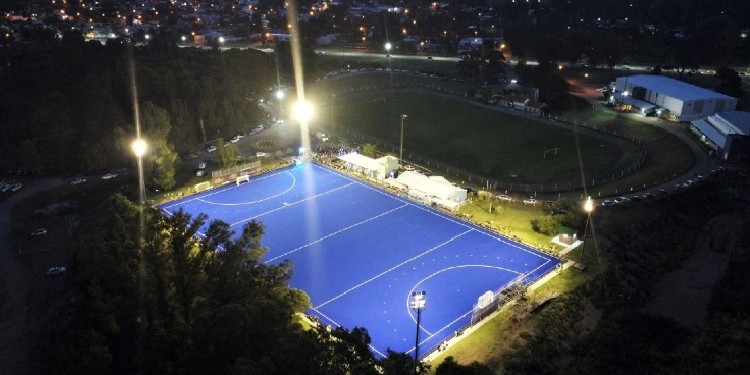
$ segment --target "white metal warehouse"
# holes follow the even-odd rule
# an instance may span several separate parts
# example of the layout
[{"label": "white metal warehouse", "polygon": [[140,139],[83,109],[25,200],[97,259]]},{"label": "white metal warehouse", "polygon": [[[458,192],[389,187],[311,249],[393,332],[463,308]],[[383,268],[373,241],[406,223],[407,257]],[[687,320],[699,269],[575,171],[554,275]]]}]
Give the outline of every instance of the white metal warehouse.
[{"label": "white metal warehouse", "polygon": [[689,121],[707,117],[718,112],[735,111],[738,99],[660,75],[634,75],[616,79],[614,91],[621,94],[627,92],[627,97],[653,104],[669,112],[664,114],[674,121]]},{"label": "white metal warehouse", "polygon": [[739,111],[717,113],[706,118],[692,121],[690,129],[699,136],[700,140],[720,156],[723,160],[738,161],[746,160],[748,157],[748,145],[750,137],[750,113]]}]

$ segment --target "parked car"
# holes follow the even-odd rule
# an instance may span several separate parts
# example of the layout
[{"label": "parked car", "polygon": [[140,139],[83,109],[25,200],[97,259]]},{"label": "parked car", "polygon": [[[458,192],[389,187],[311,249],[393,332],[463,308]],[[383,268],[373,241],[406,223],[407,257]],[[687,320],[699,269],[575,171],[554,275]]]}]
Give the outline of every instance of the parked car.
[{"label": "parked car", "polygon": [[199,170],[196,172],[196,176],[201,177],[205,176],[206,175],[206,171],[204,170]]},{"label": "parked car", "polygon": [[102,176],[101,179],[105,180],[112,179],[117,177],[117,174],[115,173],[111,173],[111,172]]},{"label": "parked car", "polygon": [[11,192],[15,192],[23,188],[23,185],[20,183],[15,183],[17,184],[13,184],[10,189]]},{"label": "parked car", "polygon": [[30,235],[33,237],[45,235],[47,234],[47,232],[46,228],[38,228],[34,230],[33,230]]},{"label": "parked car", "polygon": [[505,194],[500,194],[499,196],[498,194],[498,199],[501,200],[509,202],[512,202],[512,198],[509,196]]},{"label": "parked car", "polygon": [[268,154],[264,152],[256,152],[256,157],[266,157]]},{"label": "parked car", "polygon": [[537,200],[532,197],[523,200],[524,205],[533,205],[535,206],[537,202]]},{"label": "parked car", "polygon": [[217,147],[214,145],[210,145],[206,147],[205,150],[210,153],[211,152],[213,152],[217,150]]},{"label": "parked car", "polygon": [[87,178],[79,177],[70,182],[74,185],[85,183]]},{"label": "parked car", "polygon": [[622,204],[626,203],[630,201],[630,199],[624,196],[622,196],[614,199],[614,203],[617,204]]},{"label": "parked car", "polygon": [[198,168],[201,169],[205,169],[207,165],[206,166],[206,162],[199,162],[198,164]]},{"label": "parked car", "polygon": [[610,206],[614,205],[614,202],[611,200],[605,200],[601,202],[601,206]]},{"label": "parked car", "polygon": [[55,276],[60,275],[66,272],[66,267],[58,266],[54,267],[52,267],[48,269],[47,274],[49,276]]}]

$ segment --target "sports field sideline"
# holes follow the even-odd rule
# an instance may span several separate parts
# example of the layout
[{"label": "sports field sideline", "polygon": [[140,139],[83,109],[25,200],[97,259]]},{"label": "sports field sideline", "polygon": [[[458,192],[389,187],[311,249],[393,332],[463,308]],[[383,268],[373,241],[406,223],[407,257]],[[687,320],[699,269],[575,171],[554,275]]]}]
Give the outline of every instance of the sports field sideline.
[{"label": "sports field sideline", "polygon": [[409,307],[411,291],[427,291],[427,305],[421,316],[420,353],[438,344],[470,321],[472,308],[482,294],[520,277],[532,282],[556,267],[560,260],[481,228],[380,189],[315,163],[305,163],[253,177],[241,185],[231,184],[159,206],[168,215],[180,209],[193,215],[203,213],[226,222],[239,234],[244,224],[254,219],[263,223],[267,229],[261,243],[269,250],[264,261],[273,265],[289,258],[294,265],[291,286],[307,291],[313,306],[310,312],[325,323],[351,328],[357,326],[367,328],[372,339],[371,347],[376,354],[385,355],[387,349],[411,353],[415,347],[416,315]]}]

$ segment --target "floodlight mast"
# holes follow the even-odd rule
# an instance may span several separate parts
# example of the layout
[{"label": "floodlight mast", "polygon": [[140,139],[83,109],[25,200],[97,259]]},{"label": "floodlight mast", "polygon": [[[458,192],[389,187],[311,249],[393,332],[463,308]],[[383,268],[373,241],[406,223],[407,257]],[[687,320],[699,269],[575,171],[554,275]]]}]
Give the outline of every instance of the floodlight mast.
[{"label": "floodlight mast", "polygon": [[579,259],[579,263],[581,263],[583,258],[586,242],[587,232],[590,222],[591,214],[595,208],[594,203],[590,196],[589,196],[584,203],[583,208],[587,214],[587,218],[585,227],[584,231],[583,242],[581,253]]},{"label": "floodlight mast", "polygon": [[143,139],[139,137],[134,140],[131,144],[131,149],[136,157],[137,159],[137,168],[139,188],[139,204],[142,206],[145,202],[145,183],[143,169],[143,157],[148,149],[147,143]]},{"label": "floodlight mast", "polygon": [[426,291],[416,291],[412,293],[410,303],[410,307],[417,312],[417,320],[416,341],[415,345],[414,368],[414,374],[418,374],[419,350],[419,337],[421,321],[421,312],[426,306]]},{"label": "floodlight mast", "polygon": [[403,160],[403,137],[404,125],[404,121],[407,117],[407,114],[401,114],[400,119],[401,117],[401,125],[400,140],[400,144],[399,161]]}]

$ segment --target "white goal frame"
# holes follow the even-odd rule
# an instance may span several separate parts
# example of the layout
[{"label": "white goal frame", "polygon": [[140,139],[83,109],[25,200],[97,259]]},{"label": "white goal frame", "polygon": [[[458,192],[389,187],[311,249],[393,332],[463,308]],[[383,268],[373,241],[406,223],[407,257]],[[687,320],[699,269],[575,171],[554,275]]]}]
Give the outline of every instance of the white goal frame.
[{"label": "white goal frame", "polygon": [[239,186],[243,181],[248,182],[249,182],[249,175],[242,175],[236,178],[236,185]]}]

